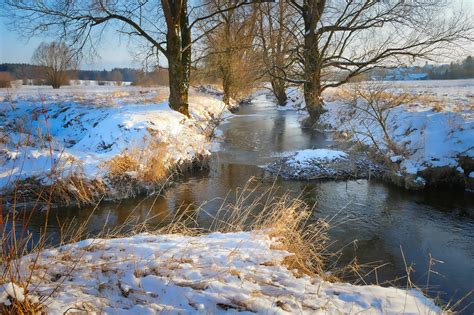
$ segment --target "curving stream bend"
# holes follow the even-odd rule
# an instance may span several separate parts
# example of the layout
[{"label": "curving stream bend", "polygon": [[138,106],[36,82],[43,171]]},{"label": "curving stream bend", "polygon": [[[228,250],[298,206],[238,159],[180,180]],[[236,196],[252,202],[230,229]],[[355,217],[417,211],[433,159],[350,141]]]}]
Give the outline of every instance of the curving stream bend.
[{"label": "curving stream bend", "polygon": [[[277,180],[276,185],[279,193],[287,192],[296,196],[300,196],[311,205],[315,204],[314,217],[331,217],[337,214],[336,219],[339,223],[331,229],[330,233],[339,248],[357,239],[357,246],[347,246],[344,250],[341,265],[356,255],[360,263],[379,261],[389,265],[378,271],[378,281],[392,280],[405,274],[405,267],[402,256],[401,247],[408,263],[413,263],[416,271],[411,279],[421,286],[425,285],[429,259],[429,255],[445,263],[436,263],[433,269],[440,273],[442,277],[432,274],[430,278],[430,286],[434,295],[441,290],[443,300],[458,299],[474,289],[474,198],[472,194],[461,192],[409,192],[375,181],[360,180],[356,181],[297,182]],[[221,202],[218,198],[225,198],[230,192],[244,186],[251,177],[263,178],[262,166],[276,159],[279,153],[308,148],[324,148],[333,144],[328,134],[301,128],[299,121],[302,116],[293,110],[279,111],[265,95],[259,95],[248,105],[242,105],[238,113],[220,126],[221,140],[216,147],[210,162],[209,170],[195,172],[182,178],[162,195],[156,198],[129,200],[118,202],[104,202],[95,210],[86,228],[93,234],[102,229],[104,225],[113,226],[123,223],[132,210],[143,220],[151,216],[151,223],[159,225],[166,216],[186,206],[189,216],[200,203],[210,200],[204,207],[211,213],[217,209]],[[86,220],[93,208],[69,208],[56,208],[50,216],[49,232],[53,239],[59,230],[58,219],[62,222],[75,218],[79,221]],[[34,216],[29,228],[34,233],[44,226],[43,216]],[[467,306],[463,313],[474,314],[474,295],[463,300],[461,308]],[[262,180],[259,189],[265,190],[275,183]],[[209,221],[209,217],[201,216],[196,218],[203,226]],[[369,277],[366,281],[376,281]]]}]

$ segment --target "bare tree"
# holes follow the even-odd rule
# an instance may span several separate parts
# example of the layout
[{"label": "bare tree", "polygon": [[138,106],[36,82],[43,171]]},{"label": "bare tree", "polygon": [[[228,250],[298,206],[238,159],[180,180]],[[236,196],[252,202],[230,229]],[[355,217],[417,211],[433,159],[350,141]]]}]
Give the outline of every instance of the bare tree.
[{"label": "bare tree", "polygon": [[206,7],[208,12],[214,12],[221,9],[221,12],[201,26],[203,34],[206,34],[204,38],[204,49],[201,51],[202,55],[198,60],[202,59],[204,68],[206,72],[218,78],[222,81],[223,91],[223,101],[229,106],[231,99],[239,99],[247,91],[252,88],[255,82],[260,77],[262,65],[254,45],[257,25],[257,9],[256,4],[245,7],[235,7],[235,1],[231,0],[210,0]]},{"label": "bare tree", "polygon": [[10,88],[11,86],[11,82],[15,80],[14,79],[12,75],[8,72],[2,72],[4,71],[0,72],[0,88]]},{"label": "bare tree", "polygon": [[[101,0],[82,1],[68,0],[61,1],[27,0],[22,1],[12,0],[3,1],[9,9],[9,17],[20,31],[30,37],[48,30],[58,32],[61,39],[66,40],[79,51],[88,48],[93,55],[96,51],[94,47],[100,42],[100,36],[106,27],[117,27],[119,32],[137,39],[145,46],[145,60],[151,59],[158,60],[161,55],[166,58],[168,66],[170,95],[169,100],[169,106],[173,109],[189,116],[188,105],[188,95],[191,58],[191,47],[193,43],[201,38],[202,34],[192,40],[191,31],[194,25],[226,10],[219,8],[205,15],[191,19],[188,13],[188,0],[152,0],[148,1],[138,0],[117,0],[113,1]],[[236,1],[234,7],[243,6],[247,1]],[[197,4],[189,12],[193,11],[202,5]]]},{"label": "bare tree", "polygon": [[287,99],[286,89],[288,82],[284,79],[285,71],[291,65],[293,58],[291,57],[292,49],[297,43],[294,34],[297,34],[297,23],[294,23],[294,18],[295,12],[289,5],[287,1],[280,1],[277,3],[262,3],[260,6],[258,35],[259,43],[262,48],[263,58],[266,74],[268,74],[274,96],[275,96],[279,105],[286,105]]},{"label": "bare tree", "polygon": [[[300,40],[294,62],[298,65],[296,68],[284,69],[284,78],[291,82],[303,84],[306,105],[312,121],[317,121],[323,112],[322,93],[326,88],[340,86],[354,77],[377,67],[386,66],[395,66],[422,58],[429,59],[443,53],[452,52],[453,46],[463,40],[473,41],[472,18],[463,13],[450,10],[449,2],[442,0],[411,0],[407,1],[393,0],[380,1],[366,0],[288,0],[290,4],[298,13],[301,25],[298,36]],[[338,77],[334,73],[343,74]]]},{"label": "bare tree", "polygon": [[121,86],[122,84],[123,77],[120,71],[116,69],[114,69],[110,74],[110,80],[115,82],[114,84],[118,86]]},{"label": "bare tree", "polygon": [[[352,117],[357,125],[365,127],[362,129],[358,128],[354,128],[354,132],[370,140],[379,153],[384,153],[383,145],[384,140],[387,148],[397,155],[403,155],[404,149],[394,141],[390,134],[389,127],[389,120],[395,108],[413,102],[417,97],[405,92],[388,92],[390,87],[386,84],[378,82],[374,82],[369,84],[363,84],[355,83],[350,86],[348,93],[350,97],[347,101],[354,116]],[[375,135],[380,130],[383,136],[383,141],[382,141]]]},{"label": "bare tree", "polygon": [[77,65],[77,60],[68,47],[64,42],[54,42],[48,43],[42,42],[35,51],[32,57],[32,62],[43,67],[49,82],[54,89],[58,89],[62,85],[67,84],[67,71],[76,69]]}]

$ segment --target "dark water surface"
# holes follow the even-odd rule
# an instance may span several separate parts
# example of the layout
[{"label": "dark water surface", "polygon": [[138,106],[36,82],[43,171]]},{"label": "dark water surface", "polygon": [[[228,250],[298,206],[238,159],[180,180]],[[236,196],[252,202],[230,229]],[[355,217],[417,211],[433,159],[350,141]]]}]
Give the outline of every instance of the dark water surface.
[{"label": "dark water surface", "polygon": [[[446,301],[459,299],[474,288],[474,194],[444,191],[413,193],[375,181],[360,180],[356,181],[303,182],[285,181],[275,182],[279,193],[287,193],[301,197],[311,205],[315,204],[314,217],[328,218],[336,215],[337,224],[329,233],[339,248],[357,239],[357,249],[353,246],[346,247],[340,264],[346,262],[356,255],[360,263],[379,261],[389,265],[378,271],[378,282],[391,280],[406,274],[402,251],[408,264],[413,264],[415,271],[411,279],[420,285],[426,285],[426,275],[430,255],[445,263],[436,263],[433,269],[442,276],[431,274],[430,285],[433,292],[441,292],[441,298]],[[239,112],[220,127],[223,139],[213,154],[209,170],[196,172],[181,179],[162,196],[145,199],[128,200],[117,203],[104,202],[93,213],[87,227],[91,233],[99,231],[105,226],[113,227],[126,221],[132,211],[143,220],[152,217],[150,224],[160,225],[167,216],[186,208],[186,214],[205,224],[210,218],[202,213],[197,216],[194,210],[201,203],[211,200],[204,206],[209,213],[215,212],[222,201],[218,199],[233,196],[232,192],[244,186],[251,177],[256,177],[260,182],[262,192],[269,188],[274,182],[262,180],[263,174],[262,166],[276,159],[280,152],[311,148],[321,148],[333,145],[329,135],[300,127],[301,116],[293,111],[279,111],[261,95],[249,105],[243,105]],[[79,222],[87,220],[93,208],[61,208],[54,210],[50,217],[49,230],[53,237],[58,231],[57,217],[62,222],[75,218]],[[43,216],[34,216],[29,228],[35,233],[44,225]],[[463,313],[474,314],[474,297],[470,295],[462,304],[461,308],[467,306]]]}]

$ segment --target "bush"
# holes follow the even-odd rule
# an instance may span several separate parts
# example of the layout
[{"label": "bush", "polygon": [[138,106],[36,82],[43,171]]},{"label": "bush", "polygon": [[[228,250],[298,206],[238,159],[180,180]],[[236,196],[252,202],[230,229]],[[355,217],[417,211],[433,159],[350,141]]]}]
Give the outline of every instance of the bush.
[{"label": "bush", "polygon": [[9,72],[0,72],[0,88],[10,88],[11,86],[11,81],[15,80]]}]

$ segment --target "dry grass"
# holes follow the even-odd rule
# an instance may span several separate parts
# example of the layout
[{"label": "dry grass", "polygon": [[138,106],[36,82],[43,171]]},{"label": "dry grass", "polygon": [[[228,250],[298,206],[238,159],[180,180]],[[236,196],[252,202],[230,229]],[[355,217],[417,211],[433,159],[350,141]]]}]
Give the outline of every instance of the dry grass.
[{"label": "dry grass", "polygon": [[348,103],[352,101],[354,96],[353,97],[353,93],[350,89],[343,87],[337,87],[339,88],[330,89],[326,92],[325,92],[324,96],[325,100],[331,102],[338,101],[342,101],[346,103]]},{"label": "dry grass", "polygon": [[[449,104],[453,101],[446,97],[439,96],[427,94],[421,94],[417,95],[414,95],[413,98],[412,102],[414,106],[421,105],[423,106],[432,107],[435,112],[442,112],[446,110],[444,105],[442,104]],[[456,112],[459,108],[459,104],[456,104],[456,106],[452,107],[456,109]]]},{"label": "dry grass", "polygon": [[[178,211],[166,226],[153,232],[161,234],[169,234],[200,235],[211,232],[263,231],[276,241],[271,249],[288,251],[290,255],[281,262],[298,277],[305,275],[318,276],[327,281],[338,281],[341,274],[346,278],[349,273],[357,277],[356,284],[367,284],[364,278],[377,272],[383,265],[362,265],[355,259],[342,268],[337,269],[329,261],[340,253],[332,253],[328,248],[331,244],[328,235],[332,218],[326,220],[311,218],[312,209],[309,205],[297,198],[293,198],[287,195],[279,196],[271,189],[262,193],[255,181],[249,181],[245,187],[235,195],[235,202],[224,202],[216,212],[210,213],[204,209],[205,203],[196,210],[197,216],[186,216],[187,211]],[[31,273],[38,272],[35,268],[35,262],[40,252],[46,248],[45,235],[41,237],[41,242],[30,251],[21,250],[30,238],[12,238],[15,234],[4,229],[3,244],[11,244],[15,247],[7,247],[9,251],[4,250],[1,262],[4,269],[0,283],[15,283],[24,288],[27,297],[32,285],[29,281]],[[34,314],[43,312],[49,298],[54,298],[53,293],[37,302],[31,299],[20,302],[12,299],[13,304],[7,308],[0,309],[0,313],[23,314]],[[74,242],[86,236],[86,226],[93,213],[77,227],[73,222],[61,229],[62,243]],[[123,226],[116,227],[111,231],[105,229],[94,237],[109,238],[122,237],[146,230],[147,222],[137,223],[135,227],[124,232]],[[21,257],[26,254],[33,258],[27,273],[20,273]],[[67,259],[70,264],[69,273],[74,271],[77,263],[81,261],[80,257],[69,257],[66,252],[62,260]],[[195,219],[201,215],[208,215],[212,222],[206,227],[199,226]],[[416,287],[410,279],[411,267],[407,267],[407,288]],[[101,243],[91,245],[91,250],[100,249]],[[191,263],[191,261],[170,261],[170,271],[172,263]],[[239,275],[239,270],[231,269],[229,274]],[[280,263],[269,261],[264,264],[273,265]],[[134,221],[131,216],[125,225]],[[56,290],[60,290],[62,284],[60,281]]]},{"label": "dry grass", "polygon": [[41,303],[36,303],[32,302],[28,299],[23,300],[25,301],[20,302],[16,299],[12,299],[11,304],[12,305],[6,306],[2,304],[0,306],[0,314],[4,314],[21,315],[26,314],[30,315],[37,314],[46,314],[44,307]]},{"label": "dry grass", "polygon": [[[59,154],[58,160],[47,175],[48,182],[53,184],[47,185],[38,178],[32,177],[25,180],[12,180],[10,187],[5,193],[9,199],[16,195],[20,195],[25,199],[37,199],[43,202],[51,201],[58,204],[92,205],[105,196],[113,198],[124,198],[161,189],[170,177],[194,163],[189,163],[190,165],[171,166],[166,164],[168,159],[167,144],[154,140],[159,137],[154,130],[148,130],[152,139],[144,139],[146,145],[139,148],[132,148],[113,158],[103,165],[109,172],[105,179],[88,179],[83,170],[81,162],[66,154]],[[49,129],[43,130],[39,128],[31,130],[22,130],[23,126],[20,122],[16,128],[23,133],[15,147],[19,150],[23,147],[39,147],[55,154],[61,146],[50,134]],[[165,88],[155,88],[137,91],[145,103],[154,103],[166,100],[168,93]],[[99,95],[95,101],[103,105],[114,103],[114,97],[123,98],[131,94],[127,91],[118,90],[106,95]],[[48,126],[48,118],[46,114],[46,102],[42,99],[43,110],[33,112],[31,118],[27,116],[23,119],[31,119],[43,122]],[[7,134],[0,127],[0,141],[6,142],[10,140]],[[22,168],[26,157],[16,163]],[[197,157],[196,162],[202,162],[201,157]],[[112,194],[112,187],[118,194]],[[212,131],[216,127],[209,123],[214,128],[208,128]],[[78,94],[79,98],[85,97]],[[12,101],[11,106],[15,106]]]},{"label": "dry grass", "polygon": [[121,154],[114,157],[110,160],[106,162],[106,166],[110,175],[114,177],[121,176],[127,172],[134,171],[138,171],[140,167],[140,164],[136,157],[136,154],[133,152],[132,154],[125,152]]},{"label": "dry grass", "polygon": [[299,277],[304,274],[312,276],[319,275],[327,280],[334,279],[324,272],[326,256],[330,254],[326,250],[329,244],[327,233],[329,229],[329,225],[325,220],[319,219],[311,221],[312,208],[304,202],[297,198],[292,198],[287,195],[278,197],[271,189],[264,193],[257,193],[259,185],[255,185],[254,181],[250,180],[244,188],[236,194],[235,202],[227,203],[223,201],[221,207],[213,214],[208,212],[201,206],[196,211],[211,218],[212,223],[206,228],[199,227],[194,218],[201,214],[191,217],[185,217],[186,210],[179,211],[183,214],[173,217],[170,223],[156,232],[162,234],[178,233],[188,235],[199,235],[204,233],[215,232],[263,231],[277,240],[273,249],[287,251],[292,254],[282,262]]},{"label": "dry grass", "polygon": [[[22,204],[18,203],[20,193],[16,192],[13,196],[12,202],[7,209],[2,209],[5,204],[2,196],[0,196],[0,242],[1,246],[0,259],[0,289],[12,284],[16,286],[13,294],[8,296],[9,305],[0,304],[0,314],[45,314],[48,302],[61,287],[66,278],[75,270],[82,257],[68,257],[63,255],[57,259],[68,259],[68,268],[62,272],[65,276],[64,280],[56,281],[50,291],[43,293],[39,296],[33,292],[42,284],[33,278],[50,283],[51,279],[46,279],[42,269],[40,254],[52,245],[57,246],[76,242],[89,236],[87,230],[90,221],[97,207],[93,209],[85,219],[78,223],[75,218],[66,223],[58,222],[59,232],[59,243],[50,244],[49,221],[53,219],[51,213],[55,196],[62,194],[61,198],[87,198],[80,195],[85,191],[91,195],[95,193],[100,193],[99,189],[86,185],[79,179],[72,177],[68,181],[50,186],[43,186],[41,192],[33,202]],[[44,223],[37,227],[38,231],[35,236],[29,231],[30,224],[34,224],[41,216]],[[78,191],[76,195],[70,197],[71,185]],[[23,293],[24,299],[20,298],[21,295],[16,293]],[[84,191],[77,188],[85,186]],[[69,188],[60,188],[62,184]],[[104,228],[104,233],[108,232]]]},{"label": "dry grass", "polygon": [[[381,84],[363,84],[360,83],[351,85],[348,87],[339,87],[326,92],[325,99],[331,102],[336,101],[342,101],[346,103],[350,103],[354,101],[354,89],[358,91],[362,94],[366,94],[368,91],[378,89],[377,94],[378,101],[387,102],[393,102],[393,100],[403,100],[404,104],[411,106],[423,106],[432,107],[434,111],[439,112],[446,110],[444,104],[452,104],[453,100],[448,97],[423,93],[424,94],[413,94],[407,91],[397,92],[390,92],[390,86],[386,86]],[[474,104],[464,104],[459,102],[455,102],[451,110],[458,111],[465,109],[472,109]]]},{"label": "dry grass", "polygon": [[156,95],[153,96],[144,100],[144,103],[159,103],[167,101],[169,96],[169,92],[165,90],[161,89],[156,89]]},{"label": "dry grass", "polygon": [[107,195],[107,186],[102,180],[98,179],[89,180],[79,173],[69,175],[62,177],[55,177],[52,185],[46,185],[35,178],[29,178],[12,183],[12,189],[4,192],[4,197],[9,203],[21,200],[27,202],[35,201],[43,203],[50,203],[64,205],[75,205],[79,207],[94,204]]},{"label": "dry grass", "polygon": [[418,107],[416,106],[430,107],[436,112],[442,112],[446,111],[455,112],[472,109],[474,108],[474,104],[467,102],[456,100],[450,97],[423,93],[424,94],[411,94],[407,92],[400,93],[398,94],[389,92],[386,96],[386,99],[393,99],[402,96],[406,98],[406,104],[410,107]]},{"label": "dry grass", "polygon": [[121,98],[125,97],[130,96],[130,93],[126,91],[116,90],[118,91],[113,91],[112,93],[112,97],[117,98]]},{"label": "dry grass", "polygon": [[157,184],[162,183],[169,177],[169,169],[166,164],[167,152],[166,154],[167,145],[166,143],[155,141],[150,141],[146,147],[139,149],[138,148],[127,150],[121,154],[116,156],[105,163],[109,176],[113,178],[120,178],[126,176],[130,176],[137,180],[146,184]]},{"label": "dry grass", "polygon": [[433,110],[437,112],[441,112],[443,109],[443,108],[440,102],[437,102],[433,103]]},{"label": "dry grass", "polygon": [[99,180],[90,180],[86,179],[82,176],[72,175],[65,178],[58,179],[53,186],[53,194],[51,199],[52,203],[69,205],[74,204],[79,206],[84,205],[89,205],[99,201],[107,192],[107,188],[103,181]]}]

